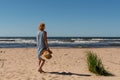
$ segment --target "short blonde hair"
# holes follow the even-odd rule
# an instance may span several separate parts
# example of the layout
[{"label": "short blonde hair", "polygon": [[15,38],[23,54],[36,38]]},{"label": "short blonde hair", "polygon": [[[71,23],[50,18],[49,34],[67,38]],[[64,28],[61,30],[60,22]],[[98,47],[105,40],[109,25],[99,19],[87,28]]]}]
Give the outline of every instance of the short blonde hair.
[{"label": "short blonde hair", "polygon": [[40,23],[39,27],[40,26],[41,27],[45,27],[45,23]]},{"label": "short blonde hair", "polygon": [[39,30],[44,30],[45,24],[46,23],[40,23],[39,28]]}]

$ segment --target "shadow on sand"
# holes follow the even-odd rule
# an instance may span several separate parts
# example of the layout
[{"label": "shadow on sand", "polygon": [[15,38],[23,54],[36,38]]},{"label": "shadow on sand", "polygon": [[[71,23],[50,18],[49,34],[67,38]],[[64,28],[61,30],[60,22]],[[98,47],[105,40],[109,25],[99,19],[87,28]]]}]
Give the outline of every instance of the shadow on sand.
[{"label": "shadow on sand", "polygon": [[88,77],[92,75],[86,74],[80,74],[68,72],[47,72],[47,73],[59,75],[65,75],[72,76],[70,75],[82,76],[88,76]]}]

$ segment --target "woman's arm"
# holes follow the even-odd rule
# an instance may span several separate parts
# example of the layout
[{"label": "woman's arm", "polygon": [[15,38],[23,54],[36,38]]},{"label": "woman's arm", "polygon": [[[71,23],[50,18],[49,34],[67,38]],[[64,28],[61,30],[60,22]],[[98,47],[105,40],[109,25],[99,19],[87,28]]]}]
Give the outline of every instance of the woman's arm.
[{"label": "woman's arm", "polygon": [[47,32],[44,32],[44,36],[45,44],[48,50],[49,50],[49,48],[47,38]]},{"label": "woman's arm", "polygon": [[36,44],[38,48],[38,35],[37,33],[36,40]]},{"label": "woman's arm", "polygon": [[47,33],[46,31],[44,37],[46,48],[47,46],[47,50],[52,54],[52,51],[49,49],[47,37]]}]

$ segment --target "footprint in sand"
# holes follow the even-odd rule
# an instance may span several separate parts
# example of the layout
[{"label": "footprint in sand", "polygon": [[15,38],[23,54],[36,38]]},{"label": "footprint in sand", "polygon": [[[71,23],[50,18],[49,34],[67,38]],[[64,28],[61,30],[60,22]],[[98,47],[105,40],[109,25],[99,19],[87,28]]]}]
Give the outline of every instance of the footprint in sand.
[{"label": "footprint in sand", "polygon": [[3,68],[5,64],[5,61],[7,61],[7,59],[0,59],[0,67]]},{"label": "footprint in sand", "polygon": [[6,52],[1,50],[0,53],[4,53]]}]

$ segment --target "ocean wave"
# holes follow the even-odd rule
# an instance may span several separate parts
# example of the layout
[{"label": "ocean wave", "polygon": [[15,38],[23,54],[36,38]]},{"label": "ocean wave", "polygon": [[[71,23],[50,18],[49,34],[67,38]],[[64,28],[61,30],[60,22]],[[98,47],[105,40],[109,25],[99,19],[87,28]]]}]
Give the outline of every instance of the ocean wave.
[{"label": "ocean wave", "polygon": [[[62,38],[64,37],[60,38],[62,37],[58,38],[54,37],[55,38],[48,38],[48,42],[51,48],[52,47],[103,47],[118,46],[116,47],[120,46],[120,38],[116,38],[118,39],[114,38],[71,38],[73,37],[69,38]],[[35,37],[33,38],[34,37],[30,38],[26,37],[24,38],[0,38],[0,47],[36,47],[36,39]]]},{"label": "ocean wave", "polygon": [[29,39],[25,40],[27,39],[0,39],[0,43],[36,43],[36,41],[32,39],[28,40]]}]

